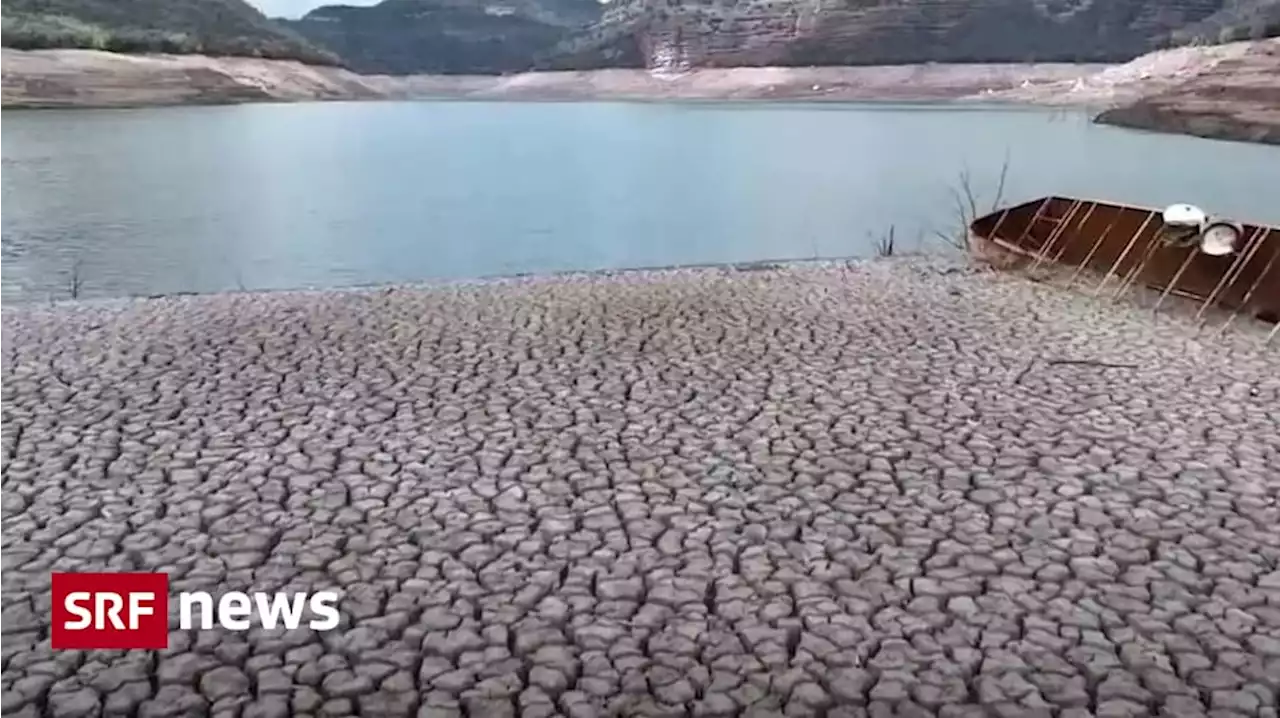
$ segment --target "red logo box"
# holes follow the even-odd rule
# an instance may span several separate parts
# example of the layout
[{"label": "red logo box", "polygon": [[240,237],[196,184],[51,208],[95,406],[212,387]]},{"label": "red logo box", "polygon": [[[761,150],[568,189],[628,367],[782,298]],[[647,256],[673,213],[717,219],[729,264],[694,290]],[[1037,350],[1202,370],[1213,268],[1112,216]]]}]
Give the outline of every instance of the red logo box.
[{"label": "red logo box", "polygon": [[163,573],[53,573],[52,578],[52,621],[51,640],[53,649],[103,650],[164,649],[168,647],[168,575]]}]

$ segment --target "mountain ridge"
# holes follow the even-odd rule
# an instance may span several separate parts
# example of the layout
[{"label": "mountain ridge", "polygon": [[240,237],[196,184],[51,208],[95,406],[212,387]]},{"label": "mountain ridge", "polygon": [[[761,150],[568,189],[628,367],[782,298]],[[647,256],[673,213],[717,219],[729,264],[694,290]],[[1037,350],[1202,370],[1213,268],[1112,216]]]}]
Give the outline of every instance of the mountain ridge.
[{"label": "mountain ridge", "polygon": [[692,67],[846,65],[939,62],[1121,62],[1163,47],[1239,35],[1241,22],[1259,36],[1279,32],[1280,4],[1277,0],[918,0],[907,2],[870,0],[625,0],[609,8],[600,22],[563,42],[538,60],[540,69],[608,66],[613,63],[639,67],[679,69]]},{"label": "mountain ridge", "polygon": [[602,7],[593,0],[387,0],[370,7],[324,6],[286,25],[349,60],[359,71],[404,74],[427,72],[500,74],[530,70],[653,69],[677,71],[695,68],[749,66],[827,66],[940,62],[1122,62],[1161,47],[1280,35],[1280,0],[839,0],[615,0]]},{"label": "mountain ridge", "polygon": [[530,68],[537,53],[558,43],[576,29],[586,27],[600,17],[600,5],[594,0],[386,0],[373,6],[330,5],[318,7],[297,20],[279,20],[282,25],[343,57],[347,65],[358,72],[400,74],[432,73],[449,74],[501,74]]},{"label": "mountain ridge", "polygon": [[294,59],[317,65],[340,65],[340,57],[274,22],[243,0],[0,0],[0,9],[3,13],[3,46],[19,49],[79,48],[128,53],[160,52],[164,53],[262,57],[272,59]]},{"label": "mountain ridge", "polygon": [[130,53],[204,54],[294,59],[317,65],[340,65],[364,74],[508,74],[533,70],[649,69],[665,71],[744,66],[841,66],[930,63],[1121,62],[1163,47],[1280,35],[1280,0],[615,0],[603,6],[596,0],[385,0],[373,6],[326,5],[293,20],[268,18],[242,0],[0,0],[4,13],[4,45],[21,49],[81,48]]}]

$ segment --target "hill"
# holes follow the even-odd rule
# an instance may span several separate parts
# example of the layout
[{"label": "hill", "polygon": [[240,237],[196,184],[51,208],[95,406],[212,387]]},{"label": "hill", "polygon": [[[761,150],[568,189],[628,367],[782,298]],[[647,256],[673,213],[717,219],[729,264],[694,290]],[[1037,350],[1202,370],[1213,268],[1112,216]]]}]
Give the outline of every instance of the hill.
[{"label": "hill", "polygon": [[1265,37],[1280,33],[1280,0],[964,0],[615,0],[603,6],[593,0],[387,0],[373,7],[325,6],[287,25],[309,39],[338,53],[359,71],[393,73],[506,73],[528,69],[577,70],[612,68],[680,69],[745,66],[823,66],[941,62],[1120,62],[1163,47]]},{"label": "hill", "polygon": [[1158,48],[1280,35],[1280,0],[825,0],[615,0],[604,6],[596,0],[387,0],[370,7],[323,6],[297,20],[270,20],[242,0],[0,0],[4,15],[4,45],[19,48],[82,48],[141,53],[153,52],[297,59],[314,64],[341,64],[365,74],[508,74],[527,70],[664,69],[782,66],[787,67],[940,63],[1121,62]]},{"label": "hill", "polygon": [[297,21],[280,21],[300,34],[342,56],[351,68],[366,73],[412,74],[417,73],[464,74],[494,74],[529,69],[535,58],[601,17],[601,5],[595,0],[496,0],[486,3],[473,0],[387,0],[373,7],[327,6],[318,8]]},{"label": "hill", "polygon": [[336,54],[319,48],[295,33],[275,23],[242,0],[1,0],[0,5],[3,15],[3,46],[21,49],[78,48],[133,53],[151,52],[261,57],[276,59],[295,59],[314,64],[336,64],[340,62]]},{"label": "hill", "polygon": [[610,6],[600,22],[566,40],[537,60],[540,69],[574,69],[615,66],[679,68],[690,67],[844,65],[944,62],[1118,62],[1169,45],[1228,39],[1240,34],[1262,36],[1277,32],[1270,22],[1280,11],[1280,0],[1002,0],[802,0],[622,0]]}]

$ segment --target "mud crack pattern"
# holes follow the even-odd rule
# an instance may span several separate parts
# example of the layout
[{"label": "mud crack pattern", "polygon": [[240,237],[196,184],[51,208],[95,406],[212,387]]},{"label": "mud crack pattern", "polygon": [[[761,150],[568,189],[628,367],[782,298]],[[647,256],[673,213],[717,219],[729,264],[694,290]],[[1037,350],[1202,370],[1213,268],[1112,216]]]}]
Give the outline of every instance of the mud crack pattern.
[{"label": "mud crack pattern", "polygon": [[[1207,338],[1187,323],[952,264],[899,261],[755,272],[706,270],[494,282],[429,289],[241,295],[4,310],[3,709],[6,716],[738,716],[1275,716],[1280,676],[1280,388],[1274,357],[1230,338]],[[167,651],[50,651],[49,573],[57,570],[168,571],[176,590],[340,590],[343,625],[338,631],[173,631]]]}]

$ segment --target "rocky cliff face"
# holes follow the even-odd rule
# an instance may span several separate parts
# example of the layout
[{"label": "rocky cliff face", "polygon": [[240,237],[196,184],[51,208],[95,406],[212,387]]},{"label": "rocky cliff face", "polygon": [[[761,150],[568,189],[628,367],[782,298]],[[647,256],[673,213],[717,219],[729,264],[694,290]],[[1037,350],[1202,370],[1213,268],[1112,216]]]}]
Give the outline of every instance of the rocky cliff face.
[{"label": "rocky cliff face", "polygon": [[322,7],[289,27],[338,53],[355,69],[366,72],[501,73],[528,69],[573,70],[612,68],[690,69],[694,67],[848,65],[936,62],[1119,62],[1167,44],[1263,36],[1280,30],[1273,21],[1280,13],[1280,0],[613,0],[602,8],[595,0],[387,0],[372,8]]},{"label": "rocky cliff face", "polygon": [[882,64],[931,62],[1014,62],[1037,61],[1105,62],[1127,59],[1170,42],[1179,31],[1195,33],[1256,18],[1280,6],[1279,0],[619,0],[596,25],[570,38],[539,59],[539,66],[557,69],[623,65],[665,68],[724,66]]}]

